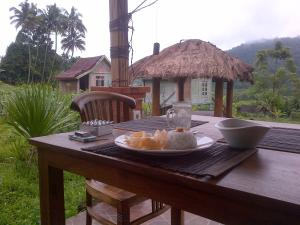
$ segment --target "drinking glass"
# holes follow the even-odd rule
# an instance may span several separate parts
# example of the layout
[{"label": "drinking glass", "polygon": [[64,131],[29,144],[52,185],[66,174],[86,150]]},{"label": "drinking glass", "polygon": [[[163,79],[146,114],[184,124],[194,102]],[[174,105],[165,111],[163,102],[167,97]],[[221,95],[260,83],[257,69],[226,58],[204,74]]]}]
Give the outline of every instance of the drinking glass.
[{"label": "drinking glass", "polygon": [[180,128],[184,129],[185,130],[189,130],[191,126],[191,113],[192,105],[190,102],[186,102],[183,101],[179,102],[173,103],[173,107],[167,111],[167,122],[169,127],[173,129]]}]

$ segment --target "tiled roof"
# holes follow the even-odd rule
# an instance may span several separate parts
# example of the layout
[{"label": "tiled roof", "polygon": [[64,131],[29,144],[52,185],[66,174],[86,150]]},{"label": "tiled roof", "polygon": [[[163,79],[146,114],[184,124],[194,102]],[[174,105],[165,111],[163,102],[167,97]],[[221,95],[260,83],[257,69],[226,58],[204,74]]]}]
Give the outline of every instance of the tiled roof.
[{"label": "tiled roof", "polygon": [[67,70],[61,73],[56,76],[56,79],[61,80],[72,80],[76,79],[76,77],[85,72],[93,68],[95,65],[103,56],[102,55],[100,56],[84,58],[81,58],[75,63]]}]

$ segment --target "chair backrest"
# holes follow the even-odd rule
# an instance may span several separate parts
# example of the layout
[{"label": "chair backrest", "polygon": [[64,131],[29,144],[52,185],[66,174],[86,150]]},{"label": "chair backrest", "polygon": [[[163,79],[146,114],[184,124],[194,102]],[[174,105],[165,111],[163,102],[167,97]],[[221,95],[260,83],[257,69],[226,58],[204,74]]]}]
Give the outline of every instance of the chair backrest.
[{"label": "chair backrest", "polygon": [[93,92],[85,93],[74,98],[71,104],[71,109],[79,112],[81,117],[81,121],[84,122],[93,120],[97,119],[98,120],[106,120],[113,121],[117,123],[125,121],[132,119],[132,109],[136,108],[136,103],[134,99],[128,96],[116,93],[101,91],[97,91]]}]

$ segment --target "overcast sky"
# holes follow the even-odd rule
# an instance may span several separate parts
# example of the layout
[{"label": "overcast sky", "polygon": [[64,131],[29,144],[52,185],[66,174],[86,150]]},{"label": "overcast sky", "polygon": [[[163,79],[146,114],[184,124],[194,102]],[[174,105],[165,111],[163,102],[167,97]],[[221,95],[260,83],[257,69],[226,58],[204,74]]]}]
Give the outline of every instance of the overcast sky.
[{"label": "overcast sky", "polygon": [[[278,37],[294,37],[300,35],[300,0],[160,0],[152,6],[140,11],[133,15],[133,25],[135,30],[133,35],[134,61],[152,53],[153,43],[158,41],[161,45],[161,49],[177,43],[182,39],[199,39],[210,42],[216,45],[221,49],[226,50],[243,43],[260,39],[268,39]],[[58,7],[62,7],[68,10],[73,6],[83,15],[83,22],[87,28],[86,40],[86,50],[82,52],[75,52],[75,55],[85,57],[106,54],[109,58],[109,31],[108,27],[109,21],[108,0],[40,0],[30,1],[29,2],[37,3],[38,8],[43,8],[47,5],[52,4],[56,2]],[[14,40],[17,32],[14,26],[10,24],[10,17],[13,12],[9,12],[9,8],[13,6],[17,7],[21,0],[0,0],[0,23],[1,27],[0,44],[0,56],[5,55],[6,48]],[[128,0],[129,7],[129,11],[133,10],[142,0]],[[154,0],[148,0],[149,3]]]}]

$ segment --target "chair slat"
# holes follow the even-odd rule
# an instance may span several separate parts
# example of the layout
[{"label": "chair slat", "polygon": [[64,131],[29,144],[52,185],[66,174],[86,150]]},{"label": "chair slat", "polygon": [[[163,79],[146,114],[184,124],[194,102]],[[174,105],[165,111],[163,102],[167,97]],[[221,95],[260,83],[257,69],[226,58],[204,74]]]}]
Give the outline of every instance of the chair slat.
[{"label": "chair slat", "polygon": [[106,120],[110,120],[116,122],[116,123],[126,121],[131,119],[132,110],[136,105],[135,100],[127,96],[121,95],[116,93],[106,92],[89,92],[91,93],[86,93],[79,96],[76,96],[72,102],[71,108],[79,112],[81,117],[81,121],[88,121],[97,119]]},{"label": "chair slat", "polygon": [[120,102],[119,101],[115,101],[116,103],[115,102],[116,106],[116,113],[117,123],[120,123],[121,121],[121,113]]}]

